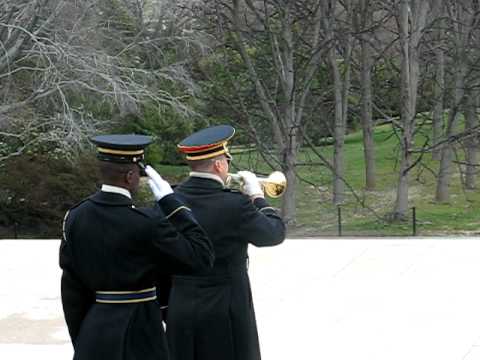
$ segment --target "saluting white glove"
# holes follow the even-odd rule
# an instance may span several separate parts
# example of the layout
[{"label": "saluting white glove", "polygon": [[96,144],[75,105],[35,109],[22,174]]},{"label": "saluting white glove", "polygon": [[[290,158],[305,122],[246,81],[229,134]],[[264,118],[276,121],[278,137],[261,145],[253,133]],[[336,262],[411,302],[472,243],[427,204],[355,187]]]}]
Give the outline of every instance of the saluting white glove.
[{"label": "saluting white glove", "polygon": [[241,177],[243,182],[242,191],[243,192],[247,195],[251,197],[264,197],[264,194],[260,183],[255,174],[249,171],[239,171],[238,173]]},{"label": "saluting white glove", "polygon": [[157,171],[150,166],[148,164],[145,169],[145,173],[147,174],[149,178],[148,182],[156,200],[158,201],[167,195],[172,194],[173,191],[169,183],[163,179]]}]

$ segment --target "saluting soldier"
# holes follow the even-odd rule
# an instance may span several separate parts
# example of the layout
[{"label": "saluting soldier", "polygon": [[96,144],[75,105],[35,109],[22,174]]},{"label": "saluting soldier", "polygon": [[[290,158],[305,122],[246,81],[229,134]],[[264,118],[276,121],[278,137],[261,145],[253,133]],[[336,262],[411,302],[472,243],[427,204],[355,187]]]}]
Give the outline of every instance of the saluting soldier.
[{"label": "saluting soldier", "polygon": [[[66,321],[74,349],[74,360],[170,359],[162,322],[162,313],[157,301],[157,290],[154,285],[162,273],[204,271],[213,264],[212,244],[187,207],[174,194],[169,184],[152,168],[143,164],[144,149],[151,141],[150,137],[138,135],[104,135],[91,139],[97,146],[97,155],[103,183],[101,190],[71,208],[64,219],[64,234],[60,249],[60,265],[63,270],[61,285],[62,302]],[[137,208],[133,205],[131,197],[136,192],[143,169],[149,177],[149,184],[158,203],[155,209]]]},{"label": "saluting soldier", "polygon": [[276,210],[266,202],[261,186],[255,174],[247,171],[239,172],[244,182],[243,193],[228,189],[226,185],[228,177],[229,163],[232,159],[227,147],[227,142],[234,134],[234,127],[223,125],[201,130],[183,140],[177,147],[185,154],[192,171],[188,179],[175,188],[175,192],[188,206],[213,243],[215,252],[215,262],[213,268],[199,270],[193,275],[174,275],[168,310],[167,336],[172,358],[178,360],[260,360],[260,351],[250,283],[247,271],[248,261],[247,246],[251,244],[258,246],[271,246],[281,244],[285,237],[285,226]]}]

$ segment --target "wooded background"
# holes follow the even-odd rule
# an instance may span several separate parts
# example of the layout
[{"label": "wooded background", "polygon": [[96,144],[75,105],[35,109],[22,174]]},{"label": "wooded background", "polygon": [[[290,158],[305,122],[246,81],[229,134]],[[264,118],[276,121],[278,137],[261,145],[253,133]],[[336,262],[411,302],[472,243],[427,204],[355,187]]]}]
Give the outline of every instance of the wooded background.
[{"label": "wooded background", "polygon": [[[293,225],[297,222],[299,169],[306,166],[313,171],[328,173],[331,204],[340,205],[352,198],[366,207],[358,193],[377,189],[375,128],[388,123],[396,140],[395,158],[391,163],[391,171],[395,173],[395,200],[384,218],[390,221],[404,221],[408,214],[412,170],[423,167],[435,177],[434,201],[440,204],[450,202],[452,177],[458,175],[464,191],[476,190],[478,170],[480,15],[479,0],[325,0],[265,1],[243,0],[0,0],[0,227],[19,222],[35,224],[42,222],[55,224],[60,214],[95,187],[90,136],[101,133],[135,132],[155,136],[155,143],[149,152],[149,161],[155,164],[182,164],[175,147],[177,142],[193,131],[209,125],[228,123],[238,128],[233,144],[242,152],[255,151],[265,164],[286,174],[289,185],[280,205],[286,223]],[[344,176],[350,161],[345,155],[345,136],[361,130],[364,169],[362,186],[354,188]],[[308,159],[299,156],[304,149],[311,151]],[[329,145],[330,156],[318,149]],[[310,183],[319,188],[326,184]]]}]

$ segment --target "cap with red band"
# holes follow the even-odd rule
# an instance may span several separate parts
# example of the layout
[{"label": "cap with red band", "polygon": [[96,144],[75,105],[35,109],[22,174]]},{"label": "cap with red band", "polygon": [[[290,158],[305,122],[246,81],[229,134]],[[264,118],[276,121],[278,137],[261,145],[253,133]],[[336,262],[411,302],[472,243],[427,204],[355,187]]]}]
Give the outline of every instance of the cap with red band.
[{"label": "cap with red band", "polygon": [[177,146],[180,152],[185,154],[187,160],[202,160],[212,158],[224,154],[229,158],[232,158],[228,150],[227,145],[228,140],[232,138],[236,130],[232,126],[226,125],[219,125],[203,129],[189,136],[180,142]]}]

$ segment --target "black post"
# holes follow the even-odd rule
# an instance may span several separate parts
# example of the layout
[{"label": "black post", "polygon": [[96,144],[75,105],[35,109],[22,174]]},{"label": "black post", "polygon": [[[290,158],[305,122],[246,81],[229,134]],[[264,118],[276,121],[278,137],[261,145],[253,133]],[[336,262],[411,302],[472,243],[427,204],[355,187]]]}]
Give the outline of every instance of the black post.
[{"label": "black post", "polygon": [[15,221],[13,225],[14,235],[14,239],[18,239],[18,228],[17,230],[18,223],[16,222]]},{"label": "black post", "polygon": [[337,207],[338,226],[338,236],[342,236],[342,224],[341,211],[341,207],[339,204]]},{"label": "black post", "polygon": [[413,236],[415,236],[417,235],[416,222],[416,207],[412,207],[412,228]]}]

